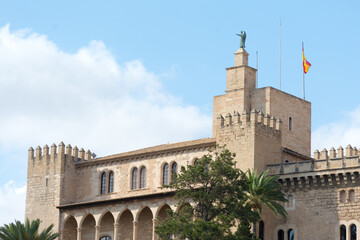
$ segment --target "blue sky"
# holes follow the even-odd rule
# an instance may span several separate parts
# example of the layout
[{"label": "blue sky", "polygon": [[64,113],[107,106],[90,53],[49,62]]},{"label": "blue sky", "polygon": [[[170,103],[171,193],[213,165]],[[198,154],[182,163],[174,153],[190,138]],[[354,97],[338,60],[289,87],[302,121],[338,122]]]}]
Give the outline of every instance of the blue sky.
[{"label": "blue sky", "polygon": [[233,66],[233,53],[239,48],[239,39],[235,34],[242,30],[247,32],[246,49],[250,55],[250,65],[255,66],[256,51],[259,51],[259,87],[270,86],[279,87],[279,22],[282,21],[282,90],[302,98],[301,41],[305,42],[306,57],[312,65],[306,77],[306,95],[312,106],[313,149],[349,144],[360,147],[360,102],[358,98],[360,83],[358,74],[360,50],[359,43],[360,5],[359,1],[347,1],[341,4],[337,1],[107,1],[89,1],[1,1],[0,14],[0,109],[0,213],[0,224],[23,217],[23,208],[10,208],[15,201],[21,206],[24,200],[26,177],[27,148],[34,146],[63,142],[90,149],[101,156],[153,145],[211,136],[212,96],[225,93],[225,67]]}]

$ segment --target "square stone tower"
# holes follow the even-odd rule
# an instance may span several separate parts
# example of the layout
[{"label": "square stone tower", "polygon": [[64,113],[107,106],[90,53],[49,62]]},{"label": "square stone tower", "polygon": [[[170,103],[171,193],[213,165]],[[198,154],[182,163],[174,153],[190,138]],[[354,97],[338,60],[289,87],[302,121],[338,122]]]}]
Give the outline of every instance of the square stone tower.
[{"label": "square stone tower", "polygon": [[[282,153],[287,151],[302,156],[310,156],[311,146],[311,103],[299,98],[271,87],[260,88],[256,88],[256,70],[248,65],[248,54],[244,48],[240,48],[235,54],[235,66],[227,68],[226,89],[226,94],[214,97],[213,114],[213,137],[217,139],[217,143],[226,145],[229,149],[238,154],[238,166],[244,170],[256,168],[260,170],[264,169],[266,164],[274,163],[278,163],[283,157]],[[280,133],[270,136],[270,129],[274,129],[280,131]],[[254,126],[252,130],[250,126]]]}]

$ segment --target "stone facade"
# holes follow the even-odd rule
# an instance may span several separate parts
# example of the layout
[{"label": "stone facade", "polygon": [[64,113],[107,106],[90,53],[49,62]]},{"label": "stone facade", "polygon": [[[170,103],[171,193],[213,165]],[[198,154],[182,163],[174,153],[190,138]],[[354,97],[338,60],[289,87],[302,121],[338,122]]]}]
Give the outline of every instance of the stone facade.
[{"label": "stone facade", "polygon": [[227,68],[226,90],[224,95],[214,97],[212,138],[163,145],[92,159],[91,152],[64,144],[33,148],[29,148],[26,211],[26,217],[31,219],[40,218],[43,222],[42,226],[54,224],[62,240],[114,240],[152,240],[157,239],[154,229],[157,224],[167,217],[166,209],[177,211],[181,208],[173,198],[173,193],[161,186],[171,180],[172,172],[193,163],[209,151],[225,144],[228,149],[236,154],[236,165],[243,170],[252,169],[267,170],[274,175],[280,175],[280,181],[289,201],[285,206],[289,214],[287,220],[275,217],[266,208],[261,222],[255,229],[263,239],[339,239],[346,232],[345,240],[359,239],[350,232],[359,227],[360,212],[359,177],[360,161],[358,149],[348,146],[346,149],[315,151],[313,159],[310,155],[311,137],[311,103],[271,87],[255,88],[256,69],[248,66],[248,53],[242,48],[235,53],[235,66]]}]

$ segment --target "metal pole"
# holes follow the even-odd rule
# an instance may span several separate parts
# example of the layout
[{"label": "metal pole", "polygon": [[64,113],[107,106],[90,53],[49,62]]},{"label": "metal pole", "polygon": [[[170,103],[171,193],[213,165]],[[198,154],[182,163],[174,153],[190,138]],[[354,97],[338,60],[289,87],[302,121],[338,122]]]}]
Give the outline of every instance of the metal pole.
[{"label": "metal pole", "polygon": [[258,51],[256,51],[256,70],[257,68],[256,75],[256,88],[258,88]]},{"label": "metal pole", "polygon": [[279,68],[280,72],[279,70],[279,88],[281,91],[281,17],[280,19],[280,61],[279,66],[280,64]]},{"label": "metal pole", "polygon": [[304,44],[302,41],[302,45],[303,59],[303,72],[302,70],[303,74],[303,98],[305,101],[305,81],[304,66]]},{"label": "metal pole", "polygon": [[303,97],[305,101],[305,80],[304,65],[304,42],[302,42],[302,46],[303,56]]},{"label": "metal pole", "polygon": [[305,101],[305,75],[303,70],[303,98]]}]

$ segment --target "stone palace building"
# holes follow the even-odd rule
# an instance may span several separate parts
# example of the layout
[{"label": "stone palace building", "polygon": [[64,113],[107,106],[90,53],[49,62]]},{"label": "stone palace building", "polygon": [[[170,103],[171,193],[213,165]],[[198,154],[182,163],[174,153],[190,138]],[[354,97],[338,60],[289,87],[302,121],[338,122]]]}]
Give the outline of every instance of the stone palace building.
[{"label": "stone palace building", "polygon": [[316,151],[311,158],[311,103],[272,87],[256,88],[256,70],[248,65],[248,53],[241,47],[235,54],[235,65],[226,69],[227,73],[225,95],[214,96],[213,109],[213,137],[171,144],[166,144],[93,159],[91,152],[68,145],[60,144],[29,149],[26,206],[26,216],[30,219],[41,218],[43,227],[55,223],[55,230],[60,232],[60,240],[152,240],[157,239],[154,229],[160,219],[166,217],[166,209],[177,211],[180,207],[173,198],[173,191],[160,188],[171,180],[171,172],[179,170],[181,166],[193,164],[196,159],[224,144],[230,151],[235,152],[237,167],[245,171],[248,169],[267,170],[274,175],[280,175],[280,182],[289,201],[284,205],[288,213],[287,220],[274,217],[266,208],[262,219],[256,228],[259,239],[266,240],[356,240],[360,216],[360,159],[358,150],[350,145],[344,148]]}]

